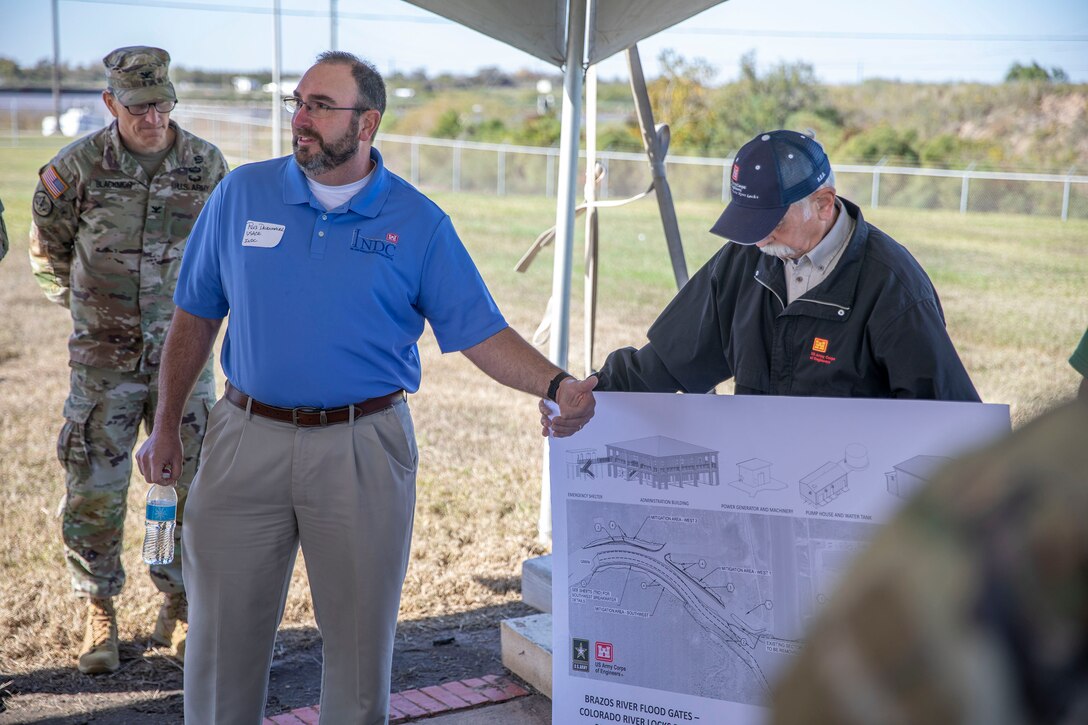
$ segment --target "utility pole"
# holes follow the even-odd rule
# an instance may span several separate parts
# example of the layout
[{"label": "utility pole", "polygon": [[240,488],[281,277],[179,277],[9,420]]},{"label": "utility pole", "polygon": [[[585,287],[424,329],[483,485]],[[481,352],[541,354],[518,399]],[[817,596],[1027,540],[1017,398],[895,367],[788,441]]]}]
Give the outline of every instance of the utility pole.
[{"label": "utility pole", "polygon": [[338,40],[338,23],[337,0],[330,0],[330,50],[337,50]]},{"label": "utility pole", "polygon": [[61,100],[60,95],[60,65],[59,4],[59,0],[52,0],[53,52],[52,83],[52,94],[57,133],[60,133]]},{"label": "utility pole", "polygon": [[281,50],[282,46],[280,0],[273,0],[274,44],[273,74],[272,83],[273,87],[272,100],[272,155],[277,158],[282,155],[282,117],[281,62]]}]

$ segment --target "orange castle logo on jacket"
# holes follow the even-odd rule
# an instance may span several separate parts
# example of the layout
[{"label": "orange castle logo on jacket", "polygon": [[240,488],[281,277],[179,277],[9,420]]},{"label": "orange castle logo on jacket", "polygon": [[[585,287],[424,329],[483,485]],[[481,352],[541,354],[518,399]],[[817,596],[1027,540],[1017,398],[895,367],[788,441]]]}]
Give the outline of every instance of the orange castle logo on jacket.
[{"label": "orange castle logo on jacket", "polygon": [[810,352],[809,358],[811,361],[829,365],[834,362],[836,358],[827,354],[829,347],[829,340],[823,338],[815,337],[812,344],[812,352]]}]

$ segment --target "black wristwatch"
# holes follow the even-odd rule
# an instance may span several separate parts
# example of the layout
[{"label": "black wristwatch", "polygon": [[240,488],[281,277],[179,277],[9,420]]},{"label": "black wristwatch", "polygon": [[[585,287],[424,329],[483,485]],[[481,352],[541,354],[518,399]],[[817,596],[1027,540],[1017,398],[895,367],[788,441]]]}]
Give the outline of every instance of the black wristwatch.
[{"label": "black wristwatch", "polygon": [[555,403],[559,386],[563,380],[575,377],[567,372],[561,371],[550,381],[547,392],[547,398]]}]

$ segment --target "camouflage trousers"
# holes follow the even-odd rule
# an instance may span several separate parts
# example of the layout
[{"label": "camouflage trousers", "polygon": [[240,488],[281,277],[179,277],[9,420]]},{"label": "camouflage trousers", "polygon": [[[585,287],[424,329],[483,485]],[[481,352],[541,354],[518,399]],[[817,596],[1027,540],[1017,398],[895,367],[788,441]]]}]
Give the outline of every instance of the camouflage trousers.
[{"label": "camouflage trousers", "polygon": [[[66,472],[66,491],[62,523],[66,562],[75,592],[81,596],[112,597],[120,593],[126,578],[121,558],[128,489],[133,467],[133,452],[141,421],[150,432],[158,399],[157,371],[150,373],[123,372],[72,364],[70,393],[64,407],[64,422],[57,442],[57,455]],[[215,396],[213,369],[210,359],[200,376],[183,413],[181,431],[185,465],[177,483],[178,502],[174,561],[168,565],[150,567],[152,580],[161,592],[172,593],[184,591],[182,579],[181,532],[187,491],[196,471],[209,411]]]}]

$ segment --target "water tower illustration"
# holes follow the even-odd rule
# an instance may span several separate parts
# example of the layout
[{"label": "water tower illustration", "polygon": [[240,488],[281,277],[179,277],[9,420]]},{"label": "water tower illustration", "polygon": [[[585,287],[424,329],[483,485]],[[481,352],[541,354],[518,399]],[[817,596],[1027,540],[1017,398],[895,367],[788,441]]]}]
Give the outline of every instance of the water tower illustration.
[{"label": "water tower illustration", "polygon": [[843,459],[827,463],[800,479],[799,491],[803,499],[810,504],[817,506],[825,505],[849,489],[848,476],[850,472],[867,468],[869,464],[867,448],[860,443],[851,443],[846,446]]}]

